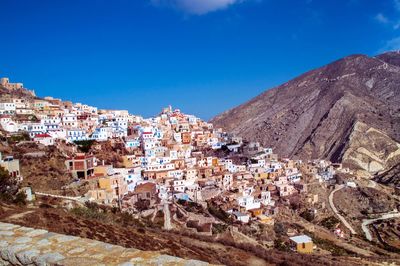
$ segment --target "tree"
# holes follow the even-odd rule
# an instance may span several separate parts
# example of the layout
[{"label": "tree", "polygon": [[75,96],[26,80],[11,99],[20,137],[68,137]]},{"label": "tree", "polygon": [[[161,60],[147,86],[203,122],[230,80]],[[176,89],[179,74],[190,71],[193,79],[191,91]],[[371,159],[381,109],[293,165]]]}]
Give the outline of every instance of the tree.
[{"label": "tree", "polygon": [[94,142],[94,140],[83,140],[79,141],[74,141],[74,142],[78,147],[78,148],[81,152],[88,153],[90,150]]},{"label": "tree", "polygon": [[12,201],[17,193],[18,191],[18,185],[16,180],[10,176],[9,172],[5,169],[2,167],[0,167],[0,199],[6,201]]},{"label": "tree", "polygon": [[136,209],[140,212],[144,211],[145,210],[149,209],[150,205],[150,201],[149,200],[139,199],[135,204]]}]

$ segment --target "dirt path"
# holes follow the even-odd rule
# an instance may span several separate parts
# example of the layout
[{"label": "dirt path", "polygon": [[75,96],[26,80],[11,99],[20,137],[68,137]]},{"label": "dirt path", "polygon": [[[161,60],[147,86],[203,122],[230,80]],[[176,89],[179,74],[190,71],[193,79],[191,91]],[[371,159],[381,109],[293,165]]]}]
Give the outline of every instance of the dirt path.
[{"label": "dirt path", "polygon": [[324,228],[323,228],[319,226],[302,220],[299,220],[296,222],[308,230],[314,232],[319,238],[327,240],[332,242],[339,247],[340,247],[347,250],[359,255],[368,257],[376,255],[376,254],[372,252],[356,246],[350,243],[349,243],[342,239],[338,238]]},{"label": "dirt path", "polygon": [[334,195],[336,192],[344,188],[346,186],[344,185],[340,185],[332,191],[329,196],[329,203],[332,209],[335,214],[341,221],[350,231],[353,235],[356,235],[357,233],[351,225],[347,221],[339,212],[335,206],[333,201]]},{"label": "dirt path", "polygon": [[18,213],[10,216],[7,218],[10,219],[15,220],[23,218],[25,215],[30,214],[35,212],[32,209],[31,211],[27,211],[22,213]]},{"label": "dirt path", "polygon": [[366,238],[370,241],[372,241],[372,236],[370,231],[367,226],[377,221],[389,219],[396,218],[400,217],[400,213],[396,212],[390,212],[392,213],[387,213],[382,215],[381,217],[373,219],[364,219],[362,223],[362,230],[364,231]]},{"label": "dirt path", "polygon": [[164,202],[164,229],[167,230],[171,230],[172,228],[171,220],[171,216],[169,208],[169,206],[168,202]]}]

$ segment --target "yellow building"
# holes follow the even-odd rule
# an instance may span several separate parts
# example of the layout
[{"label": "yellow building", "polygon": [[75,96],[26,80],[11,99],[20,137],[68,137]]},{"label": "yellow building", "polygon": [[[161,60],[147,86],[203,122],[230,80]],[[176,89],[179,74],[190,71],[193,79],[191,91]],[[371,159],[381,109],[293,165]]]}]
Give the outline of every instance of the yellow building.
[{"label": "yellow building", "polygon": [[256,180],[268,179],[269,177],[269,173],[256,173],[255,172],[254,177]]},{"label": "yellow building", "polygon": [[140,159],[135,156],[137,155],[124,155],[126,156],[122,156],[123,161],[122,163],[124,168],[130,168],[137,167],[141,165]]},{"label": "yellow building", "polygon": [[300,236],[295,236],[290,238],[293,247],[298,253],[302,253],[309,254],[313,252],[313,245],[314,247],[312,240],[309,236],[305,235],[298,235]]},{"label": "yellow building", "polygon": [[271,217],[261,214],[262,215],[258,215],[257,218],[258,221],[263,224],[273,225],[274,223],[274,219]]},{"label": "yellow building", "polygon": [[100,190],[101,189],[110,190],[112,189],[111,184],[111,179],[109,178],[99,178],[98,182]]},{"label": "yellow building", "polygon": [[103,203],[108,204],[109,204],[113,201],[114,197],[113,190],[109,191],[102,189],[96,189],[94,190],[90,190],[84,195],[87,197],[92,200]]},{"label": "yellow building", "polygon": [[0,151],[0,167],[2,167],[9,172],[10,176],[16,179],[17,180],[22,181],[22,176],[21,176],[19,160],[13,158],[13,156],[8,156],[3,159],[2,157],[2,153]]},{"label": "yellow building", "polygon": [[101,165],[94,167],[94,175],[99,176],[106,176],[110,173],[112,172],[112,167],[113,169],[112,165]]},{"label": "yellow building", "polygon": [[133,167],[132,157],[133,158],[136,156],[131,156],[133,157],[126,155],[124,156],[122,156],[123,161],[122,163],[125,168],[129,168]]}]

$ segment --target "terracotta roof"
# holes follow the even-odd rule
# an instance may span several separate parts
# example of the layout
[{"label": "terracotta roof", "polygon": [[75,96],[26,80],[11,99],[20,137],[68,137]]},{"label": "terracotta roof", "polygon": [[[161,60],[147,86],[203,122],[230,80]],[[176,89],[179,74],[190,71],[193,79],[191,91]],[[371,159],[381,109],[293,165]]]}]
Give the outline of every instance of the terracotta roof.
[{"label": "terracotta roof", "polygon": [[43,134],[39,134],[35,135],[35,138],[44,138],[51,137],[49,134],[45,133]]}]

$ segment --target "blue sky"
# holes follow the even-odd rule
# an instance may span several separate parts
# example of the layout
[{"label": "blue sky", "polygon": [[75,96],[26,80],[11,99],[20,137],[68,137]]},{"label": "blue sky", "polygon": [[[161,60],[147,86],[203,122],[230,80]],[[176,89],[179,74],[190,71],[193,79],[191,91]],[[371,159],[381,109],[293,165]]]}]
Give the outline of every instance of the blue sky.
[{"label": "blue sky", "polygon": [[157,114],[162,107],[171,104],[188,113],[192,113],[206,119],[246,101],[267,89],[280,84],[308,70],[321,66],[344,56],[358,53],[373,55],[387,50],[400,49],[400,0],[238,0],[56,0],[0,0],[1,19],[0,62],[0,76],[8,76],[13,81],[24,82],[25,86],[36,90],[39,96],[51,96],[97,106],[101,108],[128,109],[131,113],[149,116]]}]

